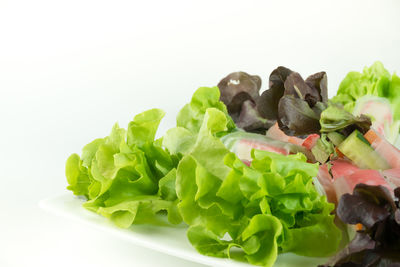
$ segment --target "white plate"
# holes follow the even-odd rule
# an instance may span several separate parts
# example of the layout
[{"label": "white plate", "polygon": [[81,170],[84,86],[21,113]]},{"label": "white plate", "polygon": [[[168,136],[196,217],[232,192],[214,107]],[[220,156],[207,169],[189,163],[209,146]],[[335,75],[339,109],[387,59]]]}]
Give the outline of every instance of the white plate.
[{"label": "white plate", "polygon": [[[84,223],[112,234],[119,238],[127,240],[136,245],[194,262],[217,267],[246,267],[255,266],[231,260],[204,256],[198,253],[190,244],[186,237],[186,228],[180,228],[164,227],[145,225],[134,225],[127,229],[122,229],[115,226],[107,219],[82,207],[83,199],[76,197],[69,193],[66,193],[61,195],[43,200],[39,202],[40,207],[47,211],[63,217]],[[290,253],[280,254],[274,266],[281,267],[287,267],[316,266],[325,262],[325,258],[312,258],[299,256]]]}]

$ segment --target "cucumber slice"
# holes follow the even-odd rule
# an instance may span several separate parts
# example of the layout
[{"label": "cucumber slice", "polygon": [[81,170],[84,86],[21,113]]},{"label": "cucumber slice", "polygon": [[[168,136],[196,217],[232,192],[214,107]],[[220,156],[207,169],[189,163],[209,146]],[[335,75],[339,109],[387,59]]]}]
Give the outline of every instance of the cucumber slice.
[{"label": "cucumber slice", "polygon": [[338,146],[345,140],[345,136],[339,133],[335,132],[331,132],[327,134],[327,136],[332,143],[336,146]]},{"label": "cucumber slice", "polygon": [[390,168],[389,164],[371,147],[369,143],[359,131],[355,130],[352,134],[345,139],[337,148],[347,157],[355,163],[358,167],[367,169],[384,170]]}]

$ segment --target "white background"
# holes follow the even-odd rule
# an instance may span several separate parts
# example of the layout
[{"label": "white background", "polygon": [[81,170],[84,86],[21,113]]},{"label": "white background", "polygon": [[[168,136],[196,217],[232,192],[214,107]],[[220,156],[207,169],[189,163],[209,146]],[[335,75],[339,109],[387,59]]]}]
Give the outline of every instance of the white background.
[{"label": "white background", "polygon": [[173,125],[176,113],[188,100],[198,86],[213,86],[228,73],[241,70],[260,75],[264,81],[262,89],[266,89],[268,74],[280,64],[300,72],[304,77],[321,70],[327,71],[331,96],[347,71],[359,70],[377,60],[383,61],[387,70],[400,72],[400,1],[171,1],[28,1],[24,2],[0,0],[0,244],[0,266],[201,266],[137,247],[101,232],[73,222],[67,221],[41,211],[37,206],[38,200],[65,192],[64,163],[69,154],[80,151],[81,147],[93,139],[107,135],[116,120],[124,127],[135,114],[149,108],[159,107],[168,112],[160,132]]}]

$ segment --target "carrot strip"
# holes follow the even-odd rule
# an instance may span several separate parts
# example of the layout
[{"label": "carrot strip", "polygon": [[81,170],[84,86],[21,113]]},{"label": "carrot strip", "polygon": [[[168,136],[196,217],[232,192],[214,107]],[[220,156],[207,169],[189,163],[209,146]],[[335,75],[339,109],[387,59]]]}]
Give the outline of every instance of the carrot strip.
[{"label": "carrot strip", "polygon": [[343,158],[341,159],[345,158],[345,156],[337,147],[335,147],[335,151],[338,157],[339,158]]},{"label": "carrot strip", "polygon": [[359,231],[363,229],[363,225],[359,223],[355,225],[356,230]]},{"label": "carrot strip", "polygon": [[380,139],[380,137],[378,135],[374,130],[370,129],[364,136],[365,139],[371,144],[375,141]]}]

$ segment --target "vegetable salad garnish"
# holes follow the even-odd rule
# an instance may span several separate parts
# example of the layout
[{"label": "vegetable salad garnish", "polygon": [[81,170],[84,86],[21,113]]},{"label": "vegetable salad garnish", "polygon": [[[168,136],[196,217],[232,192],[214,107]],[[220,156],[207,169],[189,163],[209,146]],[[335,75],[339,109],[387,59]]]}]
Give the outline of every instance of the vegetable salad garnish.
[{"label": "vegetable salad garnish", "polygon": [[400,151],[396,148],[399,132],[400,79],[394,74],[390,76],[379,61],[362,73],[350,72],[341,84],[337,96],[328,100],[327,73],[321,72],[311,75],[304,80],[300,74],[285,67],[278,67],[271,73],[266,89],[260,92],[263,86],[261,77],[243,72],[234,72],[222,79],[216,87],[202,87],[195,91],[190,102],[182,107],[176,118],[176,126],[170,129],[160,138],[155,138],[158,126],[164,115],[162,110],[152,109],[136,115],[125,130],[115,123],[109,136],[97,139],[83,147],[81,155],[73,154],[68,158],[66,165],[67,188],[77,195],[86,196],[84,207],[108,218],[119,227],[127,228],[135,224],[149,224],[172,227],[186,227],[188,240],[199,253],[210,256],[229,258],[263,266],[273,266],[279,254],[289,252],[308,257],[326,257],[327,266],[362,266],[366,262],[372,266],[382,266],[387,263],[398,263],[399,246],[397,237],[400,222],[399,195],[400,177]]}]

